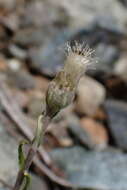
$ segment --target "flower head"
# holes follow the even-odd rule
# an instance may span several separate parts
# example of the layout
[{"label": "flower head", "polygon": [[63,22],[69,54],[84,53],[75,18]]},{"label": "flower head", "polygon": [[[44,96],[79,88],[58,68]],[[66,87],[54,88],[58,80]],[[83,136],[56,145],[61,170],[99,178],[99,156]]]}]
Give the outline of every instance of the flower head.
[{"label": "flower head", "polygon": [[91,56],[93,52],[93,50],[88,47],[88,45],[85,46],[84,43],[80,44],[81,43],[74,42],[74,45],[71,46],[68,42],[65,48],[66,53],[67,55],[65,63],[64,70],[67,73],[71,73],[71,77],[73,81],[73,82],[78,83],[80,78],[83,76],[88,66],[91,64],[92,60]]},{"label": "flower head", "polygon": [[90,64],[91,60],[91,55],[93,51],[86,46],[85,49],[83,44],[78,44],[76,41],[73,47],[68,44],[66,45],[66,49],[64,50],[68,53],[67,54],[64,67],[56,76],[52,82],[50,83],[48,88],[46,97],[47,109],[47,113],[50,117],[54,117],[60,110],[69,105],[73,101],[75,94],[76,88],[80,79],[84,74],[86,70],[86,67]]}]

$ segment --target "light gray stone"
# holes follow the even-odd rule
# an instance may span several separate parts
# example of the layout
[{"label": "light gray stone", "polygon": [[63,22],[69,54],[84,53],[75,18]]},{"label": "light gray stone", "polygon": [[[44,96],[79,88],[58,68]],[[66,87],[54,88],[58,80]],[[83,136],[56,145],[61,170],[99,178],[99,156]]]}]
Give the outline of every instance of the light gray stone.
[{"label": "light gray stone", "polygon": [[57,149],[52,152],[51,151],[51,155],[54,160],[64,171],[67,177],[68,181],[78,188],[84,189],[88,189],[115,190],[126,190],[127,184],[127,154],[122,153],[113,149],[108,149],[102,152],[88,151],[78,146],[77,147]]},{"label": "light gray stone", "polygon": [[[6,130],[4,128],[0,122],[0,178],[11,185],[13,185],[13,184],[15,180],[16,175],[18,171],[18,167],[17,152],[17,146],[16,142],[12,137],[8,135]],[[0,187],[2,188],[2,186],[0,183]]]},{"label": "light gray stone", "polygon": [[118,147],[123,149],[126,150],[127,150],[127,104],[124,102],[117,101],[113,100],[109,100],[105,102],[105,108],[108,115],[108,123],[109,129],[111,132],[113,139],[114,137],[115,142]]}]

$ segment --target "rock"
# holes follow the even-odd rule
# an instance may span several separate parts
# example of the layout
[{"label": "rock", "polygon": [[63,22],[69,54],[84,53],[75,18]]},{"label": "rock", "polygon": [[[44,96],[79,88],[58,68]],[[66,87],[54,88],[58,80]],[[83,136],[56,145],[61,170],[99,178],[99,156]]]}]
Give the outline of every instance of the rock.
[{"label": "rock", "polygon": [[10,44],[8,48],[9,49],[9,53],[13,56],[20,59],[24,59],[28,56],[27,55],[26,51],[22,49],[14,44]]},{"label": "rock", "polygon": [[80,120],[74,115],[68,115],[70,116],[66,118],[66,123],[68,128],[71,133],[75,138],[77,140],[85,146],[91,149],[94,148],[94,144],[88,133],[84,130],[83,129],[82,127],[81,129]]},{"label": "rock", "polygon": [[[19,28],[19,21],[20,21],[18,16],[16,12],[15,12],[13,8],[13,12],[8,15],[7,14],[4,18],[4,24],[7,29],[12,32],[16,32]],[[13,23],[12,21],[13,19]]]},{"label": "rock", "polygon": [[22,64],[19,60],[15,59],[9,59],[7,62],[9,69],[15,72],[18,71],[19,71],[20,68],[21,70],[21,66]]},{"label": "rock", "polygon": [[62,68],[63,64],[63,60],[64,52],[58,52],[58,50],[53,44],[53,47],[46,46],[44,49],[43,47],[38,50],[30,50],[30,52],[29,56],[31,61],[30,65],[31,69],[36,71],[37,72],[42,74],[45,75],[52,77]]},{"label": "rock", "polygon": [[57,4],[54,3],[54,1],[46,1],[38,0],[36,1],[31,1],[28,3],[26,3],[25,9],[22,21],[22,25],[24,26],[28,26],[32,25],[36,27],[40,27],[40,26],[44,29],[46,29],[42,27],[47,26],[45,27],[50,26],[54,23],[55,25],[56,23],[56,26],[53,28],[57,28],[57,23],[58,25],[59,23],[61,27],[64,26],[64,27],[68,24],[69,20],[68,13],[65,9],[59,6],[59,3]]},{"label": "rock", "polygon": [[101,149],[101,150],[105,148],[107,146],[108,140],[108,135],[106,130],[102,124],[90,118],[82,118],[81,121],[81,126],[84,130],[84,132],[85,130],[87,134],[88,133],[90,139],[91,137],[91,141],[93,141],[93,144],[96,149]]},{"label": "rock", "polygon": [[109,100],[105,102],[105,108],[108,115],[109,123],[109,125],[108,125],[113,138],[114,138],[116,145],[120,148],[124,150],[127,150],[127,134],[126,136],[127,132],[127,104],[124,102]]},{"label": "rock", "polygon": [[124,5],[122,6],[126,6],[127,8],[127,0],[118,0]]},{"label": "rock", "polygon": [[[13,185],[14,181],[15,183],[15,178],[17,174],[18,170],[17,153],[17,146],[16,142],[11,136],[7,134],[7,132],[2,124],[0,122],[0,179],[2,179],[8,183],[8,184]],[[0,184],[0,188],[2,188],[1,182]]]},{"label": "rock", "polygon": [[31,68],[44,75],[51,76],[49,77],[53,76],[63,67],[65,56],[64,44],[73,36],[72,32],[69,31],[71,30],[65,30],[61,32],[60,33],[60,34],[55,37],[51,40],[45,45],[44,44],[38,49],[30,49],[29,54],[29,59],[31,60],[30,64],[29,64]]},{"label": "rock", "polygon": [[41,30],[43,29],[38,28],[40,29],[34,28],[30,29],[28,28],[24,28],[26,29],[22,29],[18,31],[17,32],[14,37],[14,42],[18,44],[23,46],[23,47],[27,46],[26,47],[31,45],[38,46],[42,44],[43,43],[44,43],[43,35],[44,37],[45,35],[45,33]]},{"label": "rock", "polygon": [[71,137],[69,136],[66,124],[64,123],[66,122],[60,122],[60,121],[57,123],[55,122],[49,125],[47,132],[49,132],[53,135],[54,139],[54,143],[56,140],[55,148],[56,146],[59,147],[57,146],[64,147],[68,147],[73,145],[73,141]]},{"label": "rock", "polygon": [[10,10],[11,10],[15,7],[16,1],[17,0],[9,0],[3,1],[5,0],[0,0],[0,7]]},{"label": "rock", "polygon": [[33,190],[38,189],[42,190],[41,189],[45,190],[49,190],[49,188],[44,178],[42,176],[41,178],[37,176],[34,174],[32,174],[32,178],[30,186],[28,189],[29,190]]},{"label": "rock", "polygon": [[28,4],[26,1],[24,11],[22,14],[22,18],[20,18],[20,24],[22,27],[22,29],[16,32],[15,36],[14,37],[14,41],[19,44],[23,46],[27,46],[27,47],[31,45],[37,47],[35,46],[40,46],[45,45],[58,34],[61,30],[67,26],[70,19],[69,20],[68,13],[61,7],[56,5],[51,1],[44,1],[39,0],[35,1],[30,1]]},{"label": "rock", "polygon": [[96,111],[99,106],[104,102],[105,96],[105,89],[102,84],[101,84],[93,79],[87,76],[86,76],[80,80],[77,90],[77,99],[75,105],[75,107],[76,111],[82,114],[93,115]]},{"label": "rock", "polygon": [[95,50],[95,54],[97,58],[97,62],[95,67],[95,69],[96,67],[95,72],[99,71],[103,72],[102,71],[107,73],[111,73],[113,69],[114,63],[118,58],[119,56],[119,50],[117,49],[118,48],[112,45],[107,45],[103,43],[99,43],[96,48]]},{"label": "rock", "polygon": [[8,70],[9,84],[16,86],[16,87],[24,90],[31,89],[35,87],[35,82],[33,77],[28,72],[24,71],[21,71],[21,70],[17,72],[9,71]]},{"label": "rock", "polygon": [[107,132],[106,131],[102,125],[93,120],[89,118],[89,119],[87,118],[81,119],[81,121],[74,115],[70,115],[66,120],[67,126],[72,135],[76,138],[75,139],[79,140],[81,144],[90,149],[94,149],[101,150],[105,148],[107,144],[108,138]]},{"label": "rock", "polygon": [[[100,15],[96,17],[94,22],[99,29],[102,29],[109,32],[113,32],[115,34],[123,34],[123,36],[126,32],[125,33],[125,28],[118,24],[118,22],[117,22],[115,17],[107,14],[102,14],[100,17]],[[102,42],[105,42],[106,38],[105,40]]]},{"label": "rock", "polygon": [[120,76],[123,80],[127,82],[127,56],[125,55],[119,59],[118,62],[115,63],[114,72],[116,75]]},{"label": "rock", "polygon": [[[121,5],[118,1],[114,0],[105,0],[101,1],[101,0],[96,1],[90,0],[89,1],[85,0],[78,0],[80,1],[74,0],[63,0],[65,1],[54,0],[53,2],[58,6],[62,7],[68,13],[70,18],[71,18],[71,26],[75,27],[77,28],[83,26],[85,23],[85,27],[86,26],[90,23],[98,16],[100,16],[100,18],[104,15],[108,15],[109,19],[113,17],[114,21],[115,19],[116,25],[118,25],[121,27],[125,27],[127,19],[127,15],[126,8]],[[73,3],[73,8],[72,6]],[[119,16],[118,14],[119,11]],[[49,0],[51,1],[53,0]]]},{"label": "rock", "polygon": [[127,176],[126,172],[127,170],[127,154],[125,154],[121,152],[114,149],[108,149],[102,152],[88,151],[78,146],[74,146],[76,147],[68,148],[64,148],[53,150],[50,154],[55,162],[57,163],[60,168],[64,170],[65,174],[66,175],[69,182],[77,189],[81,188],[82,189],[91,189],[112,190],[126,190],[126,186]]}]

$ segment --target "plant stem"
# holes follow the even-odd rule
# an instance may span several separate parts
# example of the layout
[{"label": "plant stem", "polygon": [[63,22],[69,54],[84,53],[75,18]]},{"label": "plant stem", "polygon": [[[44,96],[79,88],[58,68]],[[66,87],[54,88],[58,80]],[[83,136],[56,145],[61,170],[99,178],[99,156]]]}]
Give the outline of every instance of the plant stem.
[{"label": "plant stem", "polygon": [[23,168],[19,170],[15,184],[13,190],[19,190],[21,186],[23,183],[25,177],[24,173],[29,170],[30,167],[39,147],[41,143],[40,144],[41,138],[42,136],[42,139],[44,135],[49,124],[51,120],[51,118],[50,117],[46,115],[47,116],[40,115],[42,116],[39,116],[38,120],[38,124],[34,140],[32,141],[28,152],[25,161]]}]

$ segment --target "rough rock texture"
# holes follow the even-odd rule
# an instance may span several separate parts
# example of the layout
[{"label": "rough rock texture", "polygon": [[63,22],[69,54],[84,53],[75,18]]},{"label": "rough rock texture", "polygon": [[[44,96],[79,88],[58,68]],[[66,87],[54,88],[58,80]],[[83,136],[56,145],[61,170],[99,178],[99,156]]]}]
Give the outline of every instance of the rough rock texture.
[{"label": "rough rock texture", "polygon": [[106,101],[105,105],[106,111],[108,115],[109,123],[109,128],[114,139],[116,144],[121,148],[125,150],[127,150],[127,104],[123,102],[115,101],[111,100],[107,100],[109,101]]},{"label": "rough rock texture", "polygon": [[40,178],[33,174],[32,175],[32,180],[30,185],[29,190],[35,190],[36,189],[41,190],[41,189],[45,190],[49,190],[48,186],[44,178]]},{"label": "rough rock texture", "polygon": [[80,147],[71,147],[73,148],[57,149],[50,153],[52,157],[64,171],[66,173],[68,181],[70,182],[77,187],[83,189],[91,189],[112,190],[126,190],[127,172],[127,155],[113,149],[108,149],[102,152],[90,152]]},{"label": "rough rock texture", "polygon": [[[4,181],[8,182],[8,183],[13,185],[13,184],[15,180],[16,175],[18,171],[17,153],[17,147],[16,143],[13,138],[8,135],[1,123],[0,124],[0,178],[3,179],[4,179]],[[0,183],[0,187],[2,187],[1,185]]]},{"label": "rough rock texture", "polygon": [[108,135],[106,130],[102,124],[96,121],[91,118],[82,118],[81,121],[81,126],[84,130],[84,132],[85,130],[87,134],[88,132],[90,139],[91,137],[91,141],[93,141],[94,147],[97,149],[101,149],[101,150],[105,148],[107,146],[108,140]]},{"label": "rough rock texture", "polygon": [[118,48],[112,45],[108,45],[103,43],[99,43],[96,48],[95,50],[95,54],[97,58],[97,62],[95,66],[95,72],[98,71],[110,73],[112,72],[114,66],[114,62],[118,59],[119,55],[119,53]]},{"label": "rough rock texture", "polygon": [[69,116],[66,120],[69,131],[74,135],[75,139],[79,141],[81,144],[90,149],[102,150],[102,149],[106,148],[106,147],[108,140],[108,136],[106,131],[102,125],[91,119],[85,118],[80,121],[75,115],[69,115]]},{"label": "rough rock texture", "polygon": [[90,23],[91,22],[95,19],[96,16],[101,16],[106,15],[110,17],[110,18],[113,17],[118,24],[123,27],[125,24],[127,20],[127,13],[126,8],[121,5],[118,1],[114,0],[97,0],[99,1],[93,0],[88,0],[90,1],[84,0],[79,0],[81,1],[73,0],[67,0],[61,1],[57,0],[53,0],[53,3],[54,3],[61,6],[62,7],[68,12],[70,17],[71,17],[71,25],[76,27],[78,24],[78,26]]}]

